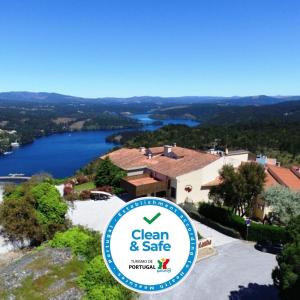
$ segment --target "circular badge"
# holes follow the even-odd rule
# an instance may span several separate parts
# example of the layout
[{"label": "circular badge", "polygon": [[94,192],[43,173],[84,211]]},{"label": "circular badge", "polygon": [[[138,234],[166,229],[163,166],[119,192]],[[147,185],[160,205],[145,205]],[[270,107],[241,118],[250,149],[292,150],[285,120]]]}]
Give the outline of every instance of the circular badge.
[{"label": "circular badge", "polygon": [[109,270],[116,279],[126,287],[135,291],[145,293],[151,293],[160,292],[173,287],[184,280],[194,266],[197,256],[197,235],[193,225],[187,214],[179,207],[175,204],[167,200],[154,197],[144,197],[129,202],[114,215],[108,224],[102,238],[102,249],[104,260]]}]

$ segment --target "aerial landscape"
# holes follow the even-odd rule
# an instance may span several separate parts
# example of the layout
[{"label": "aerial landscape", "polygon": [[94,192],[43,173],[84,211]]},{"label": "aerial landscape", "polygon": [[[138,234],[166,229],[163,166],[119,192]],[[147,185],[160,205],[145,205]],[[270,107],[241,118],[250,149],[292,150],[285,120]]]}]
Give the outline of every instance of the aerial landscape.
[{"label": "aerial landscape", "polygon": [[300,289],[300,71],[300,5],[296,0],[278,1],[142,1],[14,1],[0,3],[0,299],[14,300],[49,299],[55,300],[82,299],[90,300],[131,299],[151,300],[246,299],[298,300]]}]

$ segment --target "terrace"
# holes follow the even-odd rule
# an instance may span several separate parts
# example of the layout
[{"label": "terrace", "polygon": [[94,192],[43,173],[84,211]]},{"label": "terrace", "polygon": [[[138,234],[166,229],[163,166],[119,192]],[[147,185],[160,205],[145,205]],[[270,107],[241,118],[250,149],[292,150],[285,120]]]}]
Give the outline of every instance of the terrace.
[{"label": "terrace", "polygon": [[167,190],[167,182],[158,180],[146,174],[140,174],[142,175],[131,176],[125,177],[121,182],[121,187],[127,192],[132,195],[136,197],[145,196],[150,194],[154,195],[157,193],[162,192],[166,192]]}]

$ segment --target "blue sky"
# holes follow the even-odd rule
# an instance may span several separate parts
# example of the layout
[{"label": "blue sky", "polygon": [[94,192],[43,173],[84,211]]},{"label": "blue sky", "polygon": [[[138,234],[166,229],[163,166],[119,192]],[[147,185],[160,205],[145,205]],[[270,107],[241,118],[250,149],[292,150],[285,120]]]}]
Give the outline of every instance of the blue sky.
[{"label": "blue sky", "polygon": [[19,0],[0,0],[0,91],[21,90],[55,92],[80,96],[95,97],[111,96],[124,97],[139,95],[177,96],[190,95],[255,95],[259,94],[282,95],[300,94],[300,0],[199,0],[195,1],[183,0],[138,0],[108,1],[78,0]]}]

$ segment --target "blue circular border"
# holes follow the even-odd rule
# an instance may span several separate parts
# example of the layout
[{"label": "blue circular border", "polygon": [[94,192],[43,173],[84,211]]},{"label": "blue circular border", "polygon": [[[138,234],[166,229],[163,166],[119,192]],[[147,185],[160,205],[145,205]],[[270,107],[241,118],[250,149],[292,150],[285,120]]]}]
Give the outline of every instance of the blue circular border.
[{"label": "blue circular border", "polygon": [[[113,217],[108,224],[102,238],[102,251],[105,263],[112,274],[118,281],[128,288],[139,292],[148,293],[153,293],[169,289],[184,279],[194,265],[197,255],[197,235],[193,225],[188,216],[180,207],[176,206],[171,202],[164,199],[152,197],[145,197],[143,198],[139,198],[130,202],[120,209]],[[140,284],[131,280],[122,274],[115,264],[112,257],[110,247],[111,234],[119,220],[128,212],[136,208],[151,205],[165,208],[177,215],[184,224],[188,232],[189,238],[190,238],[190,253],[182,270],[171,279],[160,284],[150,285]],[[157,205],[156,202],[163,202],[165,205]],[[194,251],[191,250],[194,246]],[[193,236],[194,241],[191,240]]]}]

